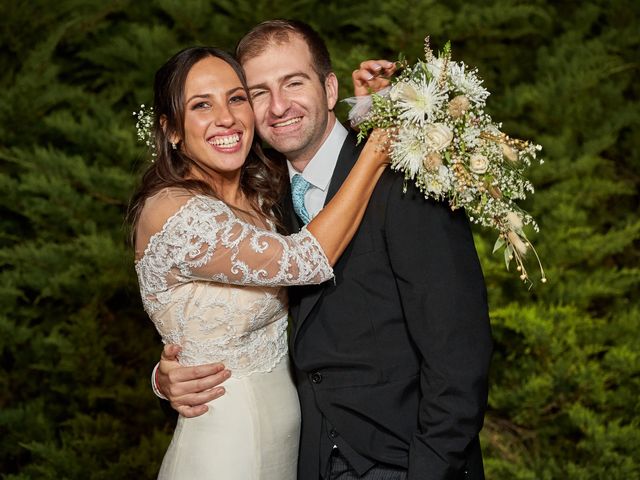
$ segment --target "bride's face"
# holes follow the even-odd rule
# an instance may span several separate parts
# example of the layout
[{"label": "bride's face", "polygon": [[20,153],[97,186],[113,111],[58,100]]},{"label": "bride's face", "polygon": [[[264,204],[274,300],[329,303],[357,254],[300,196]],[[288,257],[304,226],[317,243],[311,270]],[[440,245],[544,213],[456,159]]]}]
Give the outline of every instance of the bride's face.
[{"label": "bride's face", "polygon": [[225,177],[238,175],[251,147],[254,133],[254,115],[245,90],[234,69],[222,59],[215,57],[208,57],[199,61],[192,67],[187,76],[184,89],[184,138],[180,147],[210,175],[221,175]]}]

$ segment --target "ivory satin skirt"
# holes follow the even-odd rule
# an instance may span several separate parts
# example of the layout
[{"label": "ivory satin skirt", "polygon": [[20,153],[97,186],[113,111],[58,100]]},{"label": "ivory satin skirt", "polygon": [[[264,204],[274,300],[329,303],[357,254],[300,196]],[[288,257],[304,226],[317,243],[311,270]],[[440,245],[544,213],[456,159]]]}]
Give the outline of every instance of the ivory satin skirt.
[{"label": "ivory satin skirt", "polygon": [[221,397],[209,403],[209,411],[203,415],[195,418],[179,417],[172,441],[164,457],[158,478],[164,480],[196,480],[205,479],[228,480],[295,480],[300,428],[300,411],[298,399],[289,368],[289,360],[286,355],[270,373],[255,373],[239,378],[232,377],[225,382],[226,393]]}]

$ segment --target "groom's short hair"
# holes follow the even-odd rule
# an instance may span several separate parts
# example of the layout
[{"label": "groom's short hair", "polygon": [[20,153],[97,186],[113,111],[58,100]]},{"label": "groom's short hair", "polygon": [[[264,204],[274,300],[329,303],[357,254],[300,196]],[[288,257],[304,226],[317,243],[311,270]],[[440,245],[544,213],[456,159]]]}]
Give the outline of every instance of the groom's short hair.
[{"label": "groom's short hair", "polygon": [[297,35],[308,45],[313,61],[313,67],[321,82],[325,80],[328,74],[333,72],[330,55],[325,43],[321,36],[307,23],[297,20],[276,19],[262,22],[249,31],[238,43],[236,47],[236,57],[241,64],[250,59],[260,55],[269,45],[279,45],[290,41],[292,35]]}]

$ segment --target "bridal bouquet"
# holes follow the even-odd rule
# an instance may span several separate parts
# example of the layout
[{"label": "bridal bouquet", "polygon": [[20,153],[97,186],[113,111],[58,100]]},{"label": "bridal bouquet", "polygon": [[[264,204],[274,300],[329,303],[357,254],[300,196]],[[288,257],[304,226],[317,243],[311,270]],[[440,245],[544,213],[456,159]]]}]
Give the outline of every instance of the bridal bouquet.
[{"label": "bridal bouquet", "polygon": [[413,66],[401,61],[401,72],[393,79],[389,87],[368,97],[358,97],[350,113],[351,123],[359,126],[359,140],[363,140],[373,128],[386,128],[394,132],[390,146],[391,168],[404,172],[405,182],[413,181],[426,198],[447,200],[452,209],[464,208],[471,222],[495,229],[499,233],[493,251],[503,248],[506,267],[514,260],[522,281],[530,282],[523,259],[531,250],[538,261],[543,283],[547,281],[539,257],[524,232],[524,226],[529,225],[537,232],[539,227],[532,217],[515,203],[534,191],[532,184],[525,178],[524,172],[536,158],[541,146],[508,137],[484,110],[489,93],[483,86],[476,69],[470,69],[465,63],[452,61],[450,44],[437,56],[431,51],[428,36],[425,40],[425,61],[418,60]]}]

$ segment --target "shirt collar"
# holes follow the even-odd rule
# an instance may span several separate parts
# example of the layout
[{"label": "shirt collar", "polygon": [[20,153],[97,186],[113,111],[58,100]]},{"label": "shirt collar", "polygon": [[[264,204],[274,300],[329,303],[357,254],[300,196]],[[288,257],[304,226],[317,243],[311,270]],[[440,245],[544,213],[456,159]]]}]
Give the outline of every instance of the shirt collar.
[{"label": "shirt collar", "polygon": [[[302,174],[305,179],[315,187],[325,191],[327,190],[337,162],[340,151],[348,134],[346,128],[336,120],[331,132],[320,148],[306,166]],[[287,164],[290,180],[296,174],[301,173],[294,169],[291,163],[287,159]]]}]

